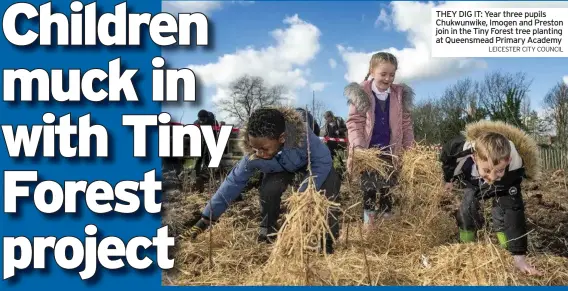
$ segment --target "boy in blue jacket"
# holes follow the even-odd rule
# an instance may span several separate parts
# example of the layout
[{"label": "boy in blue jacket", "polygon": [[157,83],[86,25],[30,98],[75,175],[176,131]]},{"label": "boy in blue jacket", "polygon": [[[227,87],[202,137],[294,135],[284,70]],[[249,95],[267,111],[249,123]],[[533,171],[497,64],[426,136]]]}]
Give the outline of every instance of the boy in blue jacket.
[{"label": "boy in blue jacket", "polygon": [[[293,181],[297,173],[307,178],[307,167],[309,158],[316,188],[323,191],[328,199],[335,202],[338,198],[341,184],[338,174],[333,170],[331,155],[329,149],[311,130],[307,131],[306,123],[300,111],[289,108],[261,108],[252,113],[245,128],[241,133],[244,140],[243,145],[245,155],[232,170],[203,210],[201,219],[190,229],[187,235],[192,239],[209,227],[210,223],[215,223],[239,194],[255,171],[260,170],[264,175],[260,189],[261,222],[258,238],[260,242],[273,242],[273,237],[278,231],[277,221],[280,215],[280,206],[282,194]],[[328,222],[333,236],[326,236],[326,253],[333,253],[333,242],[339,235],[338,213],[334,210],[329,217]],[[299,191],[305,191],[307,184],[303,183]],[[310,156],[308,159],[308,146],[309,145]]]}]

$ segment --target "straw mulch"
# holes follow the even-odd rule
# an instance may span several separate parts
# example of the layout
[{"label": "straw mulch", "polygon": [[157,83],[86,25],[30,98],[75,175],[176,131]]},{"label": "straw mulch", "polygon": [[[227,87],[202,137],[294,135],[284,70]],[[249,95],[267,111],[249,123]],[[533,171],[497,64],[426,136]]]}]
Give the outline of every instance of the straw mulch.
[{"label": "straw mulch", "polygon": [[568,257],[568,176],[564,170],[557,170],[547,175],[543,175],[543,179],[535,183],[531,182],[525,184],[525,189],[529,190],[529,194],[526,200],[526,214],[529,228],[534,231],[529,234],[529,250],[532,252],[541,252],[552,253]]},{"label": "straw mulch", "polygon": [[[176,243],[173,251],[175,262],[175,268],[171,271],[164,274],[163,278],[164,284],[171,285],[241,285],[245,283],[245,279],[259,269],[267,260],[270,254],[270,246],[256,242],[259,222],[255,219],[259,216],[259,209],[256,203],[259,194],[254,191],[245,197],[245,201],[233,204],[224,215],[220,221],[207,231],[199,236],[193,241],[179,237],[176,238]],[[192,199],[208,201],[204,194],[192,194],[199,197]],[[206,203],[201,203],[199,207],[204,207]]]},{"label": "straw mulch", "polygon": [[190,228],[198,219],[201,213],[201,208],[207,203],[207,197],[203,195],[190,194],[175,190],[165,192],[163,199],[162,206],[162,221],[163,225],[169,225],[168,229],[169,235],[175,237],[181,234],[186,229]]},{"label": "straw mulch", "polygon": [[312,258],[321,254],[325,255],[326,235],[331,234],[331,230],[328,225],[328,217],[334,209],[339,210],[339,204],[329,201],[322,191],[317,191],[312,177],[308,177],[306,190],[302,193],[295,191],[284,202],[289,213],[285,217],[284,223],[280,229],[270,257],[265,267],[259,271],[260,275],[253,276],[251,284],[262,284],[310,285],[310,279],[319,277],[316,270],[322,270],[320,266],[315,266],[318,262],[318,258]]},{"label": "straw mulch", "polygon": [[313,177],[309,177],[307,187],[304,192],[295,192],[284,202],[289,212],[285,217],[284,223],[280,229],[273,254],[270,263],[277,261],[284,258],[304,262],[305,250],[316,251],[319,246],[320,242],[324,241],[326,235],[331,233],[327,223],[329,212],[333,209],[339,209],[339,205],[328,200],[323,193],[323,191],[317,191],[314,182]]},{"label": "straw mulch", "polygon": [[[541,235],[531,243],[529,261],[545,276],[533,277],[522,274],[514,268],[510,254],[488,238],[494,239],[494,234],[488,234],[476,244],[459,244],[454,214],[459,202],[459,193],[447,194],[442,191],[441,167],[436,161],[437,151],[418,145],[400,157],[401,165],[398,185],[393,190],[395,201],[395,217],[381,222],[373,229],[363,229],[360,217],[361,196],[359,188],[348,180],[342,187],[341,214],[342,227],[341,235],[336,244],[334,254],[326,255],[319,252],[317,242],[326,232],[325,216],[329,208],[334,207],[323,195],[312,189],[301,195],[292,192],[284,208],[288,211],[276,242],[272,245],[256,243],[259,218],[257,192],[246,195],[244,201],[231,206],[220,222],[193,242],[177,240],[175,254],[175,270],[164,274],[162,282],[166,285],[324,285],[353,286],[402,285],[528,285],[543,286],[568,284],[568,257],[555,256],[543,247],[537,254],[533,253],[535,241],[546,245]],[[537,233],[556,232],[568,217],[568,212],[562,212],[568,197],[568,191],[561,189],[565,184],[559,184],[555,194],[548,193],[549,184],[526,185],[530,196],[527,217],[541,224],[528,236],[531,241]],[[556,229],[543,225],[544,217],[553,217],[542,210],[566,215],[550,221],[556,224]],[[532,205],[536,195],[542,195],[544,203]],[[565,234],[558,234],[557,240],[561,242]],[[372,164],[367,167],[378,167]]]},{"label": "straw mulch", "polygon": [[444,185],[443,180],[442,165],[438,158],[439,153],[431,148],[418,145],[407,151],[402,156],[402,166],[400,170],[399,183],[400,186],[401,202],[409,210],[426,207],[431,208],[437,208],[442,201],[449,198],[442,190]]},{"label": "straw mulch", "polygon": [[413,281],[407,271],[410,264],[402,265],[400,260],[387,254],[380,254],[370,251],[363,246],[366,245],[359,240],[347,245],[343,245],[332,255],[318,255],[314,253],[302,268],[295,268],[286,265],[286,260],[279,263],[283,268],[279,270],[274,269],[269,273],[265,271],[261,281],[257,275],[250,280],[244,285],[266,285],[271,286],[275,285],[298,286],[366,286],[389,285],[414,285],[418,282]]},{"label": "straw mulch", "polygon": [[433,285],[437,286],[460,285],[486,286],[533,285],[541,286],[552,285],[565,285],[568,281],[568,258],[541,255],[529,258],[529,262],[546,273],[543,277],[529,276],[523,274],[514,267],[510,254],[497,245],[489,243],[471,243],[469,244],[458,244],[437,247],[430,251],[424,258],[424,263],[414,271],[416,275],[420,280],[422,285]]},{"label": "straw mulch", "polygon": [[[444,206],[451,210],[456,208],[458,202],[457,197],[450,197],[442,192],[442,171],[436,160],[437,154],[435,150],[420,146],[416,146],[406,152],[400,159],[402,163],[399,172],[398,185],[390,190],[395,202],[395,217],[378,224],[375,228],[367,233],[369,245],[366,247],[373,247],[375,251],[395,255],[410,254],[414,252],[423,252],[432,247],[451,242],[455,242],[456,235],[455,222],[451,211],[444,211]],[[358,189],[351,188],[351,195],[355,197],[360,196]]]},{"label": "straw mulch", "polygon": [[353,156],[351,168],[352,168],[351,172],[354,178],[358,178],[360,174],[366,171],[373,171],[379,174],[379,176],[384,178],[388,180],[391,176],[395,170],[393,166],[383,159],[381,156],[387,156],[396,159],[396,156],[389,153],[386,149],[382,148],[370,148],[366,149],[358,148],[351,151]]}]

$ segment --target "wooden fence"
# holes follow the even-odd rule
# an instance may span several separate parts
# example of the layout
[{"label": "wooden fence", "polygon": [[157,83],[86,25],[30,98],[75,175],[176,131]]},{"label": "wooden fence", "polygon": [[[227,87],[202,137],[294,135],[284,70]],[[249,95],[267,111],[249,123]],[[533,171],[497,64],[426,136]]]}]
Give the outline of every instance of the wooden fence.
[{"label": "wooden fence", "polygon": [[568,169],[568,151],[563,151],[557,148],[540,148],[540,156],[541,160],[542,168],[547,170],[560,169]]}]

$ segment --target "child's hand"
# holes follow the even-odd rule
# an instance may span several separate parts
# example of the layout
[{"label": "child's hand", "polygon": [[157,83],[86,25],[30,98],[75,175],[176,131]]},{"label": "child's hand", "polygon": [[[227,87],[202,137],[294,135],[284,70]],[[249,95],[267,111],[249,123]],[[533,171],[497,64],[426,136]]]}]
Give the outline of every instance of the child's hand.
[{"label": "child's hand", "polygon": [[526,262],[526,256],[522,255],[515,255],[517,256],[513,256],[515,265],[520,271],[524,273],[529,275],[533,275],[542,276],[542,273],[537,270]]},{"label": "child's hand", "polygon": [[207,229],[210,223],[208,220],[202,218],[191,228],[183,234],[181,236],[182,238],[186,238],[191,240],[195,240],[199,234],[200,234],[205,230]]},{"label": "child's hand", "polygon": [[452,191],[453,187],[453,183],[451,182],[447,183],[444,186],[444,190],[446,193],[450,193]]}]

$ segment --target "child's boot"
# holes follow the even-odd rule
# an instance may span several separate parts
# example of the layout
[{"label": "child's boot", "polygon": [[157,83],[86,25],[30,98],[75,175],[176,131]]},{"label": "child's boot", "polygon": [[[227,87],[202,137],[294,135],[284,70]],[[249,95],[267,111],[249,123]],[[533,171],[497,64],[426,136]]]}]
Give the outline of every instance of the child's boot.
[{"label": "child's boot", "polygon": [[326,249],[325,247],[326,253],[327,254],[333,254],[334,252],[334,250],[333,241],[328,241],[326,244]]},{"label": "child's boot", "polygon": [[334,240],[328,235],[326,235],[326,238],[321,240],[320,252],[321,254],[324,250],[326,254],[333,254],[334,252]]},{"label": "child's boot", "polygon": [[504,232],[496,232],[497,236],[500,246],[505,249],[508,249],[508,241],[506,236]]},{"label": "child's boot", "polygon": [[272,232],[269,232],[267,227],[261,227],[259,230],[258,236],[257,237],[257,241],[260,243],[265,243],[270,244],[274,243],[275,238],[274,235],[276,233]]},{"label": "child's boot", "polygon": [[476,233],[475,231],[464,230],[460,229],[459,231],[460,237],[460,242],[465,243],[474,242]]}]

